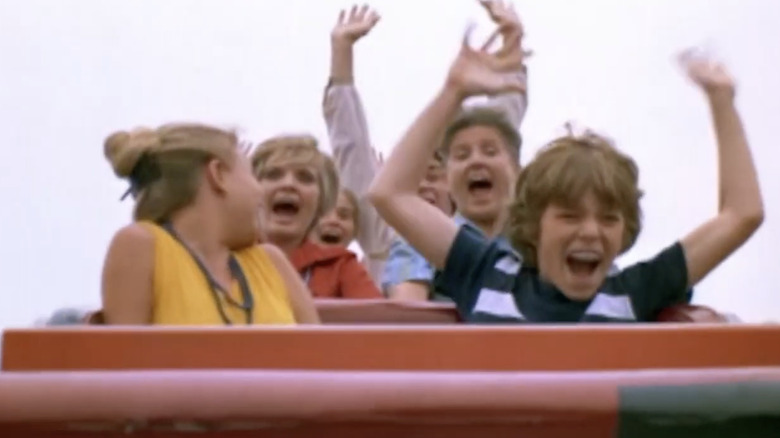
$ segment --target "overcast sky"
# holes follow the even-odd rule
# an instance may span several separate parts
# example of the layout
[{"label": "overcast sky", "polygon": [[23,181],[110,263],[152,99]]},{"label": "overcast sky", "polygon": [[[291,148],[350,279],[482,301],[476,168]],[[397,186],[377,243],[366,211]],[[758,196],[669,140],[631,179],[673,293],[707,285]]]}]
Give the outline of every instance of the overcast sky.
[{"label": "overcast sky", "polygon": [[[319,106],[328,71],[330,28],[345,1],[319,0],[253,1],[135,0],[1,0],[0,7],[0,140],[4,157],[0,179],[0,274],[0,327],[26,325],[62,306],[99,307],[99,278],[106,247],[114,232],[129,221],[131,202],[118,202],[127,185],[116,179],[102,156],[102,141],[111,131],[174,121],[198,121],[239,128],[253,141],[282,132],[313,132],[329,150]],[[696,301],[753,321],[780,320],[780,265],[777,253],[780,242],[780,178],[774,168],[780,158],[777,126],[780,121],[780,35],[778,2],[757,0],[569,1],[531,0],[515,2],[526,23],[528,45],[537,53],[529,64],[531,106],[523,127],[525,161],[569,119],[607,134],[640,163],[646,226],[635,248],[620,261],[621,266],[651,256],[716,213],[717,193],[716,151],[706,105],[700,93],[686,82],[670,59],[683,46],[705,42],[725,59],[739,81],[738,101],[758,164],[767,217],[762,229],[740,250],[697,287]],[[468,20],[477,20],[481,36],[490,30],[480,8],[472,0],[381,1],[372,2],[383,17],[375,31],[357,47],[356,80],[364,99],[374,143],[386,153],[439,86]]]}]

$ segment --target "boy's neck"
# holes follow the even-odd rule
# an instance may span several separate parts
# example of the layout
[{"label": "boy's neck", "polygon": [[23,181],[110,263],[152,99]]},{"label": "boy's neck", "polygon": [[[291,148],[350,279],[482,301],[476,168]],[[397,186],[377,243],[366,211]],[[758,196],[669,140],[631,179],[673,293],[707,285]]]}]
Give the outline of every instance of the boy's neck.
[{"label": "boy's neck", "polygon": [[456,214],[461,216],[461,217],[475,226],[488,238],[492,239],[498,236],[502,232],[503,228],[503,222],[500,218],[496,218],[492,220],[475,220],[466,216],[461,212],[456,212]]},{"label": "boy's neck", "polygon": [[496,220],[492,221],[471,221],[476,226],[489,238],[493,238],[497,237],[500,233],[502,228],[498,223],[499,221]]}]

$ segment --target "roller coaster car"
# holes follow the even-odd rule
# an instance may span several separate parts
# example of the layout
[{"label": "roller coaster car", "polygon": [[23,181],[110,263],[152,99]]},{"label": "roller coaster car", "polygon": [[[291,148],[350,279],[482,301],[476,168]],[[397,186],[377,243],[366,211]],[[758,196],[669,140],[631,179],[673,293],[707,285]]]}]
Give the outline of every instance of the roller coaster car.
[{"label": "roller coaster car", "polygon": [[605,325],[467,326],[458,323],[453,307],[445,305],[363,301],[322,301],[317,304],[325,325],[292,327],[129,328],[96,324],[38,329],[5,330],[0,378],[0,436],[5,437],[415,437],[649,437],[780,437],[780,326],[723,323],[724,318],[711,310],[690,305],[668,310],[659,317],[667,324]]}]

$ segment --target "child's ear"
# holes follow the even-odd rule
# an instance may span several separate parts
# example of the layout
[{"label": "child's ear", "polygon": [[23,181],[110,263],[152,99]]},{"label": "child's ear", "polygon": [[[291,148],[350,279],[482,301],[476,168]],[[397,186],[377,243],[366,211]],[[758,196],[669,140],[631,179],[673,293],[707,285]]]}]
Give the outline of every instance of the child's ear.
[{"label": "child's ear", "polygon": [[215,158],[209,160],[204,168],[204,175],[211,188],[221,194],[225,193],[227,190],[226,186],[227,184],[227,174],[229,170],[224,162],[223,162]]}]

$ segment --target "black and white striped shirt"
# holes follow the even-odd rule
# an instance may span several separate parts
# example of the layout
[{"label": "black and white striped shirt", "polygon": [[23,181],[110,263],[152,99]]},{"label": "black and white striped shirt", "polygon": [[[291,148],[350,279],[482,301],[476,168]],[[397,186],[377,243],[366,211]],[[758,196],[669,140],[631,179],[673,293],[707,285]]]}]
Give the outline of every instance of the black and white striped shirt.
[{"label": "black and white striped shirt", "polygon": [[671,245],[649,261],[638,263],[606,278],[602,286],[593,298],[587,301],[575,301],[568,298],[553,285],[541,279],[536,269],[522,266],[520,255],[504,239],[488,240],[478,231],[469,225],[464,225],[460,229],[447,258],[446,265],[437,278],[437,286],[454,300],[460,313],[467,321],[477,323],[502,323],[622,322],[652,321],[660,310],[674,304],[685,302],[687,290],[687,267],[682,246],[678,243]]}]

